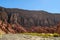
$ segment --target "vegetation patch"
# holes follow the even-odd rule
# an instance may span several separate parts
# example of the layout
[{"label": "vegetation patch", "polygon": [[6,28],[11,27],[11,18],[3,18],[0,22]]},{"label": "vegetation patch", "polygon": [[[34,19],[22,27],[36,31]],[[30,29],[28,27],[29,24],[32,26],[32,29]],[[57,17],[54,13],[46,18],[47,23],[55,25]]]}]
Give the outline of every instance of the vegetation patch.
[{"label": "vegetation patch", "polygon": [[35,36],[46,37],[60,37],[60,34],[56,33],[22,33],[20,34],[30,35]]}]

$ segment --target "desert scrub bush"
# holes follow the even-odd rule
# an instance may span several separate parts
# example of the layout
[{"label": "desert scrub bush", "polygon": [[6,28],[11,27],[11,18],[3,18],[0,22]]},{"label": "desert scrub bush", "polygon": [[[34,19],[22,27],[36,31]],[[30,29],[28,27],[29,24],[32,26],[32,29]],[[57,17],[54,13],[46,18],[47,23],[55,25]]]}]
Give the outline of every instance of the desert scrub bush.
[{"label": "desert scrub bush", "polygon": [[2,38],[3,34],[3,33],[0,32],[0,38]]},{"label": "desert scrub bush", "polygon": [[27,35],[37,36],[41,35],[38,33],[21,33]]},{"label": "desert scrub bush", "polygon": [[56,33],[54,33],[53,36],[56,37],[60,37],[60,34]]},{"label": "desert scrub bush", "polygon": [[56,33],[23,33],[21,34],[30,35],[35,36],[46,37],[60,37],[60,34]]}]

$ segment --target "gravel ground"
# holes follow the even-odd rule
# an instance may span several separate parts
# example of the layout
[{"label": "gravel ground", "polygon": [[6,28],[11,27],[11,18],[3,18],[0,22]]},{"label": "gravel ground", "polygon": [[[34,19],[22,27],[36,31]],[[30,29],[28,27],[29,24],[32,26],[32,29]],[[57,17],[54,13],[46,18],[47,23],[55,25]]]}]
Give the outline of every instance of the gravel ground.
[{"label": "gravel ground", "polygon": [[35,36],[28,35],[20,34],[7,34],[0,36],[0,40],[60,40],[60,37],[52,37],[46,38]]}]

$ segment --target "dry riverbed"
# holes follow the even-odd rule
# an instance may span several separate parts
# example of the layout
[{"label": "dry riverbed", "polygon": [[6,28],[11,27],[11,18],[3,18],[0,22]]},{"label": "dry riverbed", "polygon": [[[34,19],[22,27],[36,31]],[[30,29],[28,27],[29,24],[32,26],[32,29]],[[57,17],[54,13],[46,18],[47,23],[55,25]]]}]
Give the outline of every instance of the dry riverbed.
[{"label": "dry riverbed", "polygon": [[44,38],[39,36],[35,36],[22,34],[4,34],[6,35],[1,35],[0,38],[0,40],[60,40],[60,37],[52,37]]}]

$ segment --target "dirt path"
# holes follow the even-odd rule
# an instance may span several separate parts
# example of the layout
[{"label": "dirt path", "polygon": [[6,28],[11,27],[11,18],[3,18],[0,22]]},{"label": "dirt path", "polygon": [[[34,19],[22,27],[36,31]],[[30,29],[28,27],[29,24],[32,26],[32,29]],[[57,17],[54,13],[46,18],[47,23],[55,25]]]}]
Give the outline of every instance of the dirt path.
[{"label": "dirt path", "polygon": [[0,40],[60,40],[60,37],[54,38],[55,37],[48,38],[44,38],[36,36],[27,35],[21,34],[7,34],[0,36]]}]

